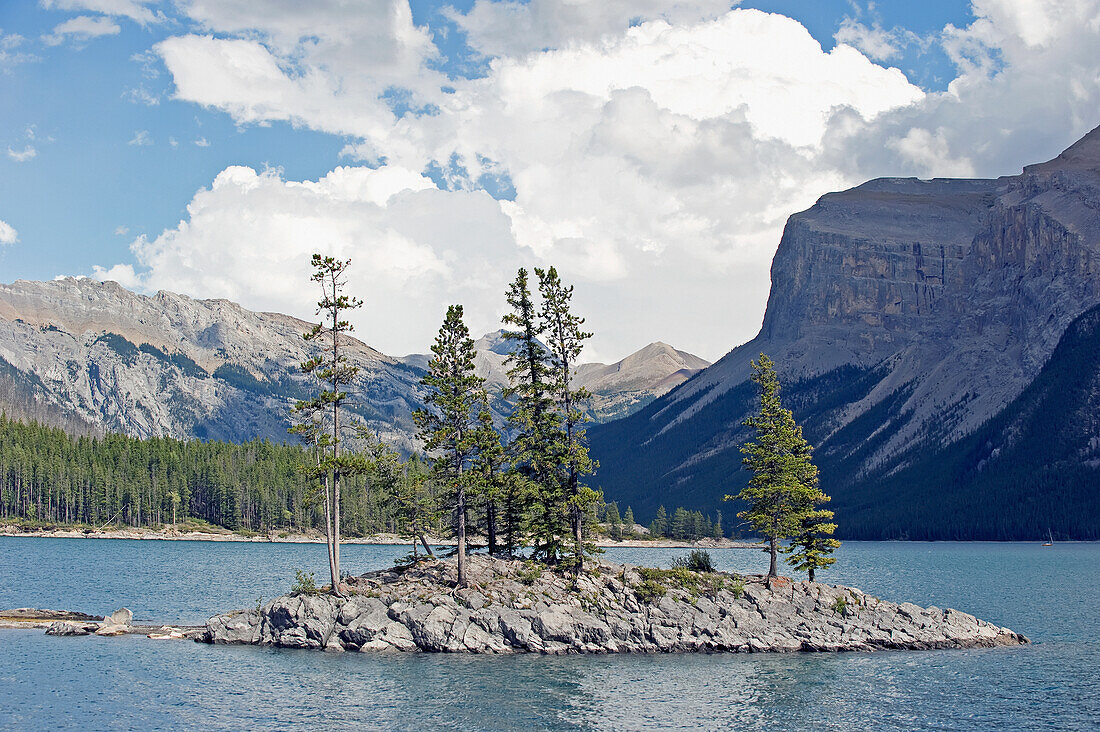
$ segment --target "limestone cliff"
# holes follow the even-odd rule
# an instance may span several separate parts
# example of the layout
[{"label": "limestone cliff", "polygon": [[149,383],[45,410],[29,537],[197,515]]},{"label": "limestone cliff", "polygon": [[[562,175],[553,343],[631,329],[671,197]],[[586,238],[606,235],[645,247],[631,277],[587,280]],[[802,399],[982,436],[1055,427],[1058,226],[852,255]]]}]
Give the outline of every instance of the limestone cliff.
[{"label": "limestone cliff", "polygon": [[[890,476],[913,462],[916,454],[942,449],[962,439],[1006,408],[1039,374],[1072,321],[1100,301],[1100,127],[1050,162],[1027,167],[1020,175],[993,180],[881,179],[822,197],[812,208],[790,217],[772,265],[772,289],[760,334],[628,421],[592,430],[593,453],[603,465],[597,480],[614,497],[650,511],[660,503],[713,508],[742,478],[737,446],[746,436],[739,424],[752,406],[752,390],[747,382],[751,358],[764,351],[779,363],[788,401],[815,441],[827,486],[843,507],[846,487],[862,480],[878,479],[882,491],[891,491]],[[649,475],[651,499],[632,488]]]}]

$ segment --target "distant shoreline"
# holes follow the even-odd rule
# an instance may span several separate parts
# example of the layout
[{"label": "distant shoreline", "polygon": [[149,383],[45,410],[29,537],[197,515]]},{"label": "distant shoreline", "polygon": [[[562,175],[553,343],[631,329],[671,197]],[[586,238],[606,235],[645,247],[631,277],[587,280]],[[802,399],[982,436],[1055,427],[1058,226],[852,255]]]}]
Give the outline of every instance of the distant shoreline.
[{"label": "distant shoreline", "polygon": [[[26,530],[14,525],[0,525],[0,536],[38,538],[113,539],[139,540],[310,544],[324,544],[325,536],[318,535],[282,532],[249,536],[231,532],[158,530],[142,528],[110,529],[67,528]],[[745,549],[760,548],[761,544],[725,539],[708,539],[693,542],[664,539],[653,540],[627,539],[620,541],[605,539],[596,539],[593,543],[600,548],[732,548]],[[410,545],[411,541],[393,534],[379,534],[367,537],[343,538],[340,543],[347,545],[380,545],[389,546]],[[448,539],[430,539],[431,545],[450,546],[455,543]]]}]

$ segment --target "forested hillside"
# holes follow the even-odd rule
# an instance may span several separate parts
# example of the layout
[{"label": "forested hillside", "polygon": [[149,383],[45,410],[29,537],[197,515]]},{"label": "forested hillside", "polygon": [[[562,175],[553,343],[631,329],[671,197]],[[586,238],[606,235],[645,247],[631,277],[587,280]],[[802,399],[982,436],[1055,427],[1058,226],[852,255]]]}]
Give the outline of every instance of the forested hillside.
[{"label": "forested hillside", "polygon": [[[17,421],[0,414],[0,517],[49,522],[150,526],[172,523],[174,519],[197,518],[232,529],[299,531],[323,526],[323,519],[301,467],[313,457],[300,447],[255,440],[242,444],[153,438],[142,440],[113,434],[102,437],[71,437],[61,429]],[[392,507],[386,497],[390,477],[375,473],[348,482],[345,492],[345,526],[350,536],[393,530]]]}]

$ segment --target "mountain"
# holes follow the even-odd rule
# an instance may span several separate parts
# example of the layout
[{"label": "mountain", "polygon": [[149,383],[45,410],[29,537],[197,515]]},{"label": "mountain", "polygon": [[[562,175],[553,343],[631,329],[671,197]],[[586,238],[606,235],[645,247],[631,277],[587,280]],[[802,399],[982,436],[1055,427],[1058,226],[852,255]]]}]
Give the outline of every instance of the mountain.
[{"label": "mountain", "polygon": [[709,366],[710,362],[660,342],[654,342],[614,364],[588,363],[578,366],[575,385],[587,389],[593,396],[589,406],[594,421],[602,422],[633,413]]},{"label": "mountain", "polygon": [[[0,372],[36,402],[50,405],[50,411],[97,427],[138,437],[165,436],[242,441],[256,436],[285,441],[289,406],[307,394],[307,382],[297,367],[308,355],[302,335],[311,325],[287,315],[251,312],[228,300],[199,300],[163,291],[149,297],[133,293],[112,282],[67,278],[49,282],[20,281],[0,287]],[[410,414],[420,403],[420,372],[351,338],[346,351],[350,361],[361,368],[361,396],[355,409],[383,438],[408,449],[414,432]]]},{"label": "mountain", "polygon": [[[301,335],[312,326],[288,315],[252,312],[228,300],[199,300],[163,291],[149,297],[126,290],[117,284],[81,278],[66,278],[48,282],[19,281],[0,287],[0,411],[61,427],[74,434],[101,434],[108,430],[138,437],[164,436],[242,441],[258,436],[285,441],[290,405],[307,394],[310,384],[297,368],[309,355]],[[352,338],[345,352],[363,376],[352,409],[387,441],[407,451],[417,446],[411,412],[422,405],[423,388],[418,383],[427,365],[428,356],[392,358]],[[614,365],[587,364],[580,384],[594,386],[593,413],[620,414],[667,391],[707,362],[658,343],[654,344]],[[500,421],[510,408],[498,394],[506,381],[504,362],[508,346],[498,330],[478,340],[477,371],[488,379],[495,414]]]},{"label": "mountain", "polygon": [[[592,395],[587,410],[592,421],[603,422],[631,414],[708,366],[710,362],[660,342],[654,342],[613,364],[593,363],[580,364],[576,369],[573,386],[586,388]],[[476,373],[486,380],[487,387],[491,394],[498,394],[508,384],[506,359],[512,344],[503,337],[503,331],[499,330],[486,334],[475,341],[476,357],[475,363]],[[401,358],[402,362],[426,370],[429,356],[425,354],[414,354]]]},{"label": "mountain", "polygon": [[[748,436],[740,422],[754,408],[755,391],[747,380],[751,358],[764,351],[778,362],[786,401],[810,438],[843,535],[867,538],[1008,538],[1046,534],[1046,521],[1063,521],[1052,530],[1081,538],[1100,538],[1100,518],[1088,519],[1086,528],[1072,518],[1100,489],[1100,432],[1093,418],[1072,423],[1084,442],[1059,470],[1073,482],[1057,494],[1074,500],[1059,505],[1043,487],[1048,467],[1024,459],[1015,431],[1040,419],[1069,419],[1070,410],[1043,416],[1041,411],[1068,406],[1059,400],[1017,401],[1045,373],[1058,372],[1060,389],[1088,395],[1100,359],[1067,371],[1053,355],[1074,321],[1100,302],[1100,127],[1053,160],[997,180],[877,179],[843,192],[829,194],[789,219],[772,265],[772,287],[760,334],[678,388],[629,417],[589,430],[592,452],[602,465],[594,481],[611,498],[633,506],[641,519],[661,505],[713,510],[746,482],[738,448]],[[989,475],[1009,476],[1030,488],[1030,501],[1006,504]],[[1040,455],[1065,434],[1041,429],[1030,434]],[[986,454],[965,449],[977,434],[988,435]],[[965,495],[966,516],[942,511]],[[985,432],[994,424],[1017,425],[999,436]],[[921,504],[933,514],[918,517]],[[1036,504],[1050,508],[1040,517]]]}]

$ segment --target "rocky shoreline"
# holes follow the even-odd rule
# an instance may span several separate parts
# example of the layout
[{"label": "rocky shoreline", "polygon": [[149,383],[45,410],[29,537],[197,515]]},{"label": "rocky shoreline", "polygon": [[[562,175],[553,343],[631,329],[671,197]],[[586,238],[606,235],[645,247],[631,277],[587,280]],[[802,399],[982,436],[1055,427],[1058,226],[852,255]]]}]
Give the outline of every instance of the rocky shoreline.
[{"label": "rocky shoreline", "polygon": [[969,648],[1028,644],[1027,637],[958,611],[883,601],[853,588],[781,579],[768,588],[761,578],[675,569],[657,570],[603,562],[593,563],[579,577],[558,574],[533,563],[471,555],[468,588],[455,590],[456,568],[449,561],[424,561],[412,567],[373,572],[346,580],[347,597],[316,593],[291,593],[258,608],[213,616],[195,640],[217,644],[247,644],[343,651],[416,651],[505,654],[529,652],[548,654],[645,652],[767,652]]}]

